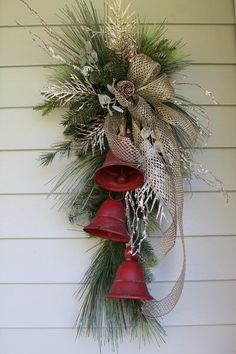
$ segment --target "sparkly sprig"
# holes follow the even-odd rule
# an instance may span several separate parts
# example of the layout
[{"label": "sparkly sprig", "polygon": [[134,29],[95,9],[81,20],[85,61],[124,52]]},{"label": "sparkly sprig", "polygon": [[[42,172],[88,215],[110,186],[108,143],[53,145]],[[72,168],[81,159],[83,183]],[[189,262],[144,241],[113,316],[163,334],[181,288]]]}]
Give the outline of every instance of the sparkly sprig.
[{"label": "sparkly sprig", "polygon": [[74,101],[76,101],[97,95],[97,94],[92,85],[86,79],[84,83],[79,79],[77,75],[71,73],[70,79],[63,82],[57,81],[49,86],[40,93],[45,97],[47,101],[55,101],[59,102],[62,107]]},{"label": "sparkly sprig", "polygon": [[105,150],[105,141],[104,143],[105,135],[103,124],[104,120],[100,119],[93,119],[90,123],[89,125],[83,124],[78,124],[76,127],[76,134],[78,135],[79,139],[78,138],[79,149],[81,153],[85,154],[87,153],[90,148],[93,156],[95,152],[95,150],[97,147],[102,154]]},{"label": "sparkly sprig", "polygon": [[135,55],[137,50],[136,31],[137,22],[136,18],[133,13],[129,14],[130,4],[123,10],[122,7],[122,0],[114,0],[110,2],[109,1],[108,6],[109,12],[107,18],[105,26],[106,36],[106,41],[107,47],[115,51],[116,54],[121,56],[129,60]]}]

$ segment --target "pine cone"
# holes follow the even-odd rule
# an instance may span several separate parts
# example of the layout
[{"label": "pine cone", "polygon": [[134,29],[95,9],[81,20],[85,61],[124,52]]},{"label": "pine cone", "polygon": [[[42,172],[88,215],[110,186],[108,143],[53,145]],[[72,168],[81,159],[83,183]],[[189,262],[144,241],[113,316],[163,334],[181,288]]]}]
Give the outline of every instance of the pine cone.
[{"label": "pine cone", "polygon": [[133,83],[130,81],[121,81],[117,83],[116,86],[117,91],[123,95],[123,96],[128,97],[132,96],[133,95],[135,91],[135,87]]}]

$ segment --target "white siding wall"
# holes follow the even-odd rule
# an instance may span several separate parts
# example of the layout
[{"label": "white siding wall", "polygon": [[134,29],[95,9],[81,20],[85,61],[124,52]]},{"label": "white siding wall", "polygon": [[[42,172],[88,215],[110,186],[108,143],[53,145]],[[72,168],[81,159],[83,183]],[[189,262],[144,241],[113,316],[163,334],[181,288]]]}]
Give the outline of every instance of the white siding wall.
[{"label": "white siding wall", "polygon": [[[85,251],[95,242],[87,239],[82,232],[73,231],[65,216],[52,207],[54,201],[45,199],[51,185],[46,184],[62,166],[63,162],[46,169],[39,169],[36,159],[40,151],[48,149],[51,143],[60,138],[61,132],[58,123],[60,119],[57,112],[46,118],[41,118],[39,113],[32,111],[32,107],[41,101],[40,90],[46,82],[50,61],[46,54],[33,43],[27,31],[17,26],[16,20],[39,35],[44,36],[38,22],[18,0],[0,0],[0,126],[0,156],[1,162],[0,195],[0,354],[52,354],[99,353],[97,346],[91,339],[81,339],[75,342],[75,333],[72,328],[79,306],[72,296],[89,262],[89,253]],[[186,51],[190,52],[195,63],[186,71],[196,81],[213,91],[220,104],[216,107],[195,89],[186,89],[185,93],[204,105],[211,116],[213,134],[208,146],[198,158],[221,179],[231,198],[227,205],[221,193],[195,181],[191,195],[186,186],[185,229],[188,260],[186,282],[182,298],[174,311],[163,320],[168,334],[167,343],[159,348],[154,345],[138,348],[138,343],[122,343],[119,353],[202,354],[236,354],[236,348],[236,171],[236,64],[234,0],[135,0],[136,9],[151,23],[160,22],[165,18],[170,22],[168,36],[174,39],[183,37],[186,42]],[[152,293],[160,295],[169,289],[178,273],[179,255],[177,249],[155,273],[155,281],[152,285]],[[50,24],[59,24],[54,12],[64,5],[64,0],[28,0]],[[102,8],[102,0],[97,0],[93,2]],[[110,353],[110,348],[105,348],[104,353]]]}]

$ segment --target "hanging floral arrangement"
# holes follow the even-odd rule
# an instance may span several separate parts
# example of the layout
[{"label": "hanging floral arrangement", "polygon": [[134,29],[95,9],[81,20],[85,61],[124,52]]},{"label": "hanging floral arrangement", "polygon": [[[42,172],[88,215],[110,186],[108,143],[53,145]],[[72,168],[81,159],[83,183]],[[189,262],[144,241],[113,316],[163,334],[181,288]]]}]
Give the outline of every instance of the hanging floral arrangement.
[{"label": "hanging floral arrangement", "polygon": [[[177,93],[180,82],[175,75],[189,63],[182,51],[181,41],[173,42],[163,37],[165,31],[163,26],[151,26],[140,23],[135,14],[129,14],[129,6],[123,10],[119,0],[110,1],[101,18],[91,2],[76,0],[75,5],[62,10],[60,32],[49,26],[26,2],[22,0],[39,19],[50,39],[49,44],[41,40],[40,44],[47,53],[61,64],[55,67],[53,76],[48,86],[41,92],[46,101],[35,108],[44,114],[61,107],[66,107],[61,122],[64,129],[65,140],[52,146],[53,150],[40,156],[43,167],[49,165],[56,156],[70,158],[70,162],[57,180],[52,191],[58,194],[58,201],[67,214],[71,222],[79,225],[83,216],[88,218],[88,225],[84,225],[84,231],[100,240],[90,266],[83,279],[77,295],[80,300],[80,308],[76,323],[78,336],[83,334],[96,338],[101,346],[109,342],[115,349],[126,334],[145,342],[153,338],[162,340],[165,332],[160,323],[160,319],[174,308],[182,292],[185,274],[185,253],[183,233],[183,178],[191,180],[192,176],[205,179],[205,170],[191,159],[196,143],[206,139],[209,131],[200,124],[207,116],[202,109]],[[174,247],[178,232],[182,241],[183,261],[179,276],[171,291],[163,298],[155,299],[146,286],[152,281],[151,269]],[[149,236],[153,231],[161,237],[158,247],[154,247]]]}]

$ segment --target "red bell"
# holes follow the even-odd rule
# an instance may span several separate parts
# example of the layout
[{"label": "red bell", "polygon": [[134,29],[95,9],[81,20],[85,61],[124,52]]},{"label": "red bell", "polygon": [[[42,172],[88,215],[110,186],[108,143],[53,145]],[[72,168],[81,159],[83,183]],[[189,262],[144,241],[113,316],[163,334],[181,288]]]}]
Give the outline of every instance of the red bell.
[{"label": "red bell", "polygon": [[109,200],[104,201],[100,207],[96,215],[92,220],[90,224],[84,228],[84,230],[94,236],[96,236],[114,241],[127,243],[131,240],[127,230],[126,225],[125,209],[124,204],[120,201],[112,199],[107,199]]},{"label": "red bell", "polygon": [[143,172],[133,165],[129,163],[125,162],[121,160],[113,154],[111,150],[110,150],[107,155],[104,163],[102,167],[97,170],[95,174],[95,180],[98,185],[106,190],[120,192],[133,190],[135,189],[144,183],[144,176]]},{"label": "red bell", "polygon": [[146,301],[154,299],[149,293],[146,284],[144,280],[144,274],[142,266],[138,261],[137,256],[133,256],[129,253],[130,247],[125,250],[125,260],[119,267],[117,271],[116,276],[111,288],[105,297],[111,299],[119,299],[123,298],[128,299],[134,299]]}]

